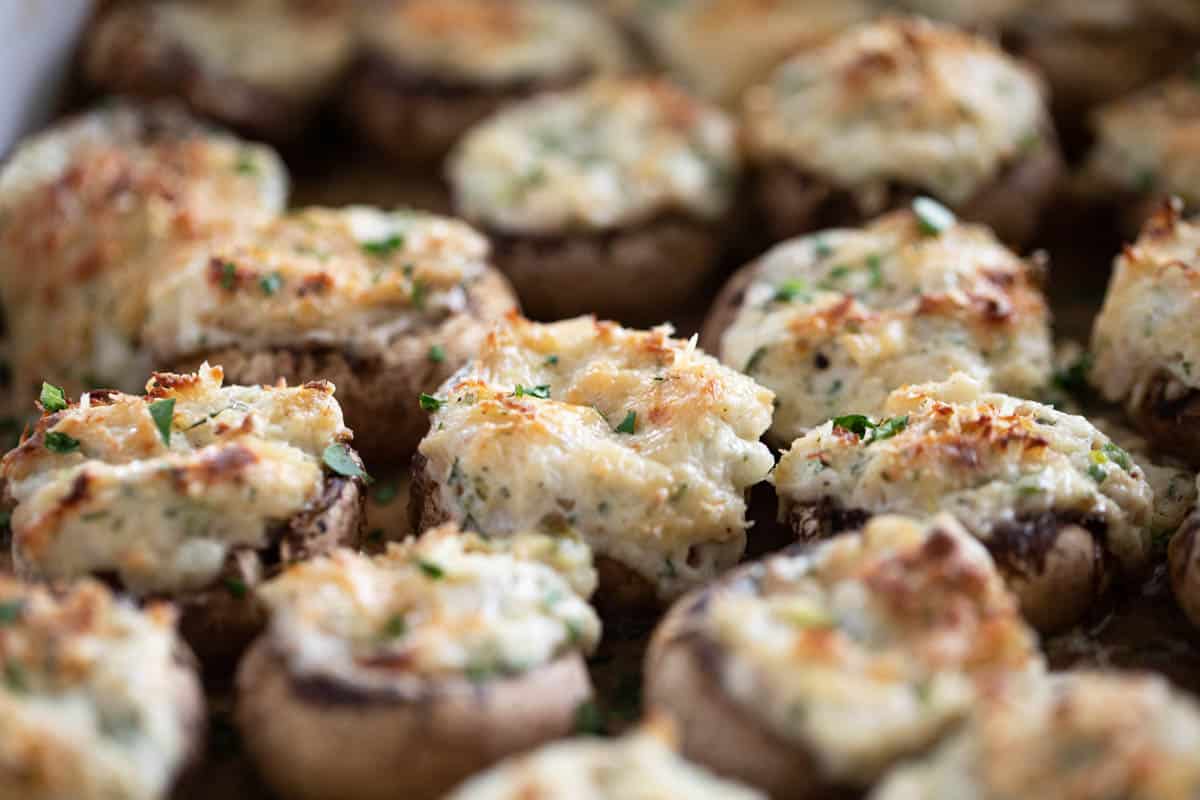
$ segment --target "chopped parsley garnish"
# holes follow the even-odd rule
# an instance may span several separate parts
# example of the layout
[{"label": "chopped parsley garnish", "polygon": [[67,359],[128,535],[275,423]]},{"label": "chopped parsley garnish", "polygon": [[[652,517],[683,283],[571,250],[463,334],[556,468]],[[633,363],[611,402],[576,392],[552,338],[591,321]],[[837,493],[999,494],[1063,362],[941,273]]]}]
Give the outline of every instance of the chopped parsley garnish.
[{"label": "chopped parsley garnish", "polygon": [[373,498],[376,503],[380,505],[389,505],[398,495],[398,490],[397,485],[393,482],[390,481],[379,484],[373,493]]},{"label": "chopped parsley garnish", "polygon": [[16,599],[10,601],[0,602],[0,625],[10,625],[18,621],[22,615],[25,605],[24,599]]},{"label": "chopped parsley garnish", "polygon": [[404,247],[405,240],[403,236],[399,234],[394,234],[383,239],[365,242],[361,245],[363,250],[370,255],[378,257],[386,256]]},{"label": "chopped parsley garnish", "polygon": [[47,382],[43,382],[40,395],[40,402],[45,411],[50,412],[55,412],[63,410],[68,407],[64,390]]},{"label": "chopped parsley garnish", "polygon": [[387,621],[384,627],[383,633],[385,637],[393,639],[403,637],[407,632],[407,622],[405,617],[401,614],[393,614]]},{"label": "chopped parsley garnish", "polygon": [[249,589],[246,583],[240,579],[232,577],[224,579],[224,585],[230,594],[237,598],[243,598],[249,593]]},{"label": "chopped parsley garnish", "polygon": [[1090,464],[1087,470],[1087,474],[1097,483],[1102,483],[1107,477],[1107,472],[1103,467],[1098,464]]},{"label": "chopped parsley garnish", "polygon": [[323,450],[322,459],[324,464],[333,472],[346,477],[359,478],[370,484],[371,479],[359,462],[354,456],[347,445],[339,443],[330,445]]},{"label": "chopped parsley garnish", "polygon": [[866,266],[870,274],[870,288],[875,289],[883,288],[884,282],[882,268],[882,257],[878,254],[871,254],[866,260]]},{"label": "chopped parsley garnish", "polygon": [[935,236],[954,226],[956,219],[955,215],[943,205],[929,197],[922,196],[916,198],[912,204],[912,208],[917,218],[919,227],[922,233],[928,236]]},{"label": "chopped parsley garnish", "polygon": [[235,166],[235,170],[238,174],[247,175],[253,175],[258,173],[258,167],[256,161],[249,152],[243,151],[238,154]]},{"label": "chopped parsley garnish", "polygon": [[1128,453],[1116,444],[1111,442],[1107,442],[1101,448],[1103,453],[1112,461],[1117,464],[1127,472],[1132,471],[1133,463]]},{"label": "chopped parsley garnish", "polygon": [[221,273],[220,282],[222,287],[227,290],[231,291],[236,288],[238,279],[237,270],[237,266],[231,262],[224,262],[221,266]]},{"label": "chopped parsley garnish", "polygon": [[589,735],[603,735],[606,731],[606,725],[603,712],[594,701],[583,701],[576,709],[574,716],[574,726],[576,734]]},{"label": "chopped parsley garnish", "polygon": [[539,385],[531,387],[525,387],[521,384],[517,384],[512,395],[518,397],[528,396],[541,399],[549,399],[550,395],[550,386],[546,384]]},{"label": "chopped parsley garnish", "polygon": [[553,354],[546,357],[544,364],[548,366],[553,366],[558,364],[560,356]]},{"label": "chopped parsley garnish", "polygon": [[1053,376],[1053,382],[1056,387],[1068,393],[1076,393],[1087,389],[1088,382],[1088,376],[1093,364],[1093,358],[1091,354],[1085,351],[1074,362],[1064,369],[1056,371]]},{"label": "chopped parsley garnish", "polygon": [[53,431],[45,434],[44,440],[45,446],[48,450],[57,453],[64,454],[73,452],[79,449],[80,445],[80,441],[64,433]]},{"label": "chopped parsley garnish", "polygon": [[636,430],[636,411],[629,411],[619,425],[615,427],[615,432],[629,434],[634,434]]},{"label": "chopped parsley garnish", "polygon": [[150,404],[148,410],[163,441],[164,445],[169,445],[176,400],[172,398],[159,400]]},{"label": "chopped parsley garnish", "polygon": [[440,580],[445,576],[445,572],[443,568],[436,563],[423,559],[419,559],[417,563],[421,571],[428,577],[433,580]]},{"label": "chopped parsley garnish", "polygon": [[906,429],[909,419],[907,415],[886,419],[876,424],[864,415],[854,414],[834,418],[833,425],[835,429],[840,428],[853,433],[867,445],[893,437]]},{"label": "chopped parsley garnish", "polygon": [[274,296],[282,287],[283,283],[283,279],[280,273],[273,272],[263,276],[259,280],[259,285],[264,294],[268,296]]},{"label": "chopped parsley garnish", "polygon": [[767,353],[767,346],[760,346],[752,353],[745,366],[743,372],[749,375],[755,371]]},{"label": "chopped parsley garnish", "polygon": [[440,410],[446,402],[432,395],[421,393],[419,397],[419,403],[422,410],[432,413]]},{"label": "chopped parsley garnish", "polygon": [[808,302],[809,298],[807,292],[806,284],[800,280],[788,280],[778,286],[772,299],[777,302],[789,302],[799,297],[804,302]]},{"label": "chopped parsley garnish", "polygon": [[434,363],[441,363],[445,361],[445,352],[442,346],[437,344],[432,344],[428,352],[428,360]]}]

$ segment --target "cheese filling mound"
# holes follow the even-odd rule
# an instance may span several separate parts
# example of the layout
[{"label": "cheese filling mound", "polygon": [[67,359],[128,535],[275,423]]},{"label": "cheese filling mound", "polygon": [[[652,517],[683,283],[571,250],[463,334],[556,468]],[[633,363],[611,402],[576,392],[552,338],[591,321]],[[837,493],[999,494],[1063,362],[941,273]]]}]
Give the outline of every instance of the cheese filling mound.
[{"label": "cheese filling mound", "polygon": [[749,268],[756,273],[744,293],[737,316],[721,338],[721,360],[744,371],[778,394],[778,404],[771,437],[785,443],[833,416],[848,412],[878,414],[890,391],[907,384],[940,379],[959,370],[1000,391],[1029,397],[1050,381],[1052,359],[1049,312],[1030,265],[1008,250],[984,227],[956,223],[937,233],[915,213],[897,212],[858,230],[833,230],[792,240],[772,249]]},{"label": "cheese filling mound", "polygon": [[1194,73],[1177,76],[1127,97],[1121,98],[1097,110],[1094,117],[1097,142],[1090,155],[1086,168],[1088,174],[1106,185],[1134,192],[1179,196],[1190,205],[1200,204],[1200,81]]},{"label": "cheese filling mound", "polygon": [[504,88],[512,84],[560,80],[626,68],[631,57],[620,34],[605,17],[586,5],[568,0],[431,0],[390,0],[364,12],[358,29],[368,50],[388,59],[398,69],[413,74],[404,77],[425,77],[432,82],[453,85],[460,83]]},{"label": "cheese filling mound", "polygon": [[0,735],[0,796],[30,800],[109,800],[116,798],[139,800],[165,797],[176,773],[188,757],[193,725],[200,725],[199,686],[194,686],[196,708],[180,708],[180,693],[188,690],[186,675],[177,660],[180,644],[174,632],[175,615],[167,606],[153,605],[141,612],[131,604],[116,600],[101,584],[85,579],[62,596],[0,577]]},{"label": "cheese filling mound", "polygon": [[668,67],[674,77],[704,96],[727,105],[735,103],[744,89],[766,76],[773,67],[791,54],[817,46],[854,24],[865,21],[875,13],[872,0],[688,0],[684,2],[655,2],[651,0],[608,0],[649,44],[657,59]]},{"label": "cheese filling mound", "polygon": [[1009,671],[1040,671],[1035,637],[1024,623],[985,549],[945,514],[924,525],[901,517],[881,516],[870,521],[861,533],[839,537],[803,554],[771,558],[713,594],[705,615],[705,633],[723,647],[722,683],[729,695],[786,739],[804,744],[830,779],[862,786],[898,758],[922,750],[971,710],[980,678]]},{"label": "cheese filling mound", "polygon": [[387,688],[404,679],[466,678],[476,681],[533,670],[571,652],[592,653],[600,638],[600,621],[586,600],[597,583],[588,547],[576,539],[529,534],[491,541],[444,526],[401,544],[392,544],[384,554],[373,557],[344,550],[294,566],[259,590],[272,612],[271,640],[295,676],[334,678],[352,684]]},{"label": "cheese filling mound", "polygon": [[894,19],[855,27],[822,47],[803,51],[779,67],[764,84],[748,91],[743,105],[748,146],[755,162],[779,161],[853,192],[865,211],[881,211],[891,183],[919,187],[958,207],[999,176],[1004,168],[1038,147],[1049,124],[1042,87],[1035,74],[985,39],[920,19]]},{"label": "cheese filling mound", "polygon": [[449,171],[458,211],[470,219],[503,231],[538,233],[601,229],[641,223],[661,214],[677,213],[709,221],[721,217],[731,206],[739,167],[735,126],[724,113],[696,100],[662,80],[633,78],[596,80],[572,91],[545,94],[507,108],[469,131],[450,158]]},{"label": "cheese filling mound", "polygon": [[819,504],[828,499],[842,509],[924,515],[944,511],[952,514],[986,544],[1002,526],[1033,519],[1047,513],[1102,531],[1103,546],[1126,568],[1133,569],[1145,564],[1151,545],[1155,495],[1142,469],[1130,455],[1082,417],[1059,412],[1052,407],[1002,394],[985,392],[981,383],[959,373],[944,382],[906,387],[892,393],[879,418],[848,414],[820,426],[795,441],[772,476],[783,504]]},{"label": "cheese filling mound", "polygon": [[14,384],[25,397],[45,378],[74,393],[103,384],[134,391],[151,367],[141,348],[140,331],[148,310],[148,287],[179,254],[215,236],[263,223],[283,209],[288,183],[283,164],[272,150],[206,129],[184,115],[161,108],[141,109],[118,106],[92,112],[40,134],[19,147],[0,173],[0,293],[13,343]]},{"label": "cheese filling mound", "polygon": [[[353,53],[349,22],[340,15],[298,7],[302,4],[285,0],[241,0],[236,3],[195,3],[174,1],[120,8],[103,20],[91,45],[94,51],[120,47],[128,30],[138,31],[143,45],[158,49],[165,64],[181,56],[193,60],[202,75],[213,80],[240,81],[287,98],[310,99],[324,90],[335,78]],[[108,60],[120,59],[119,52],[102,54]]]},{"label": "cheese filling mound", "polygon": [[1200,221],[1184,221],[1170,208],[1149,220],[1137,242],[1117,257],[1103,306],[1094,324],[1092,346],[1095,362],[1089,376],[1107,399],[1138,406],[1157,380],[1165,377],[1171,384],[1167,399],[1180,399],[1200,387],[1200,332],[1195,323],[1196,311],[1190,307],[1200,299]]},{"label": "cheese filling mound", "polygon": [[656,720],[617,740],[582,739],[549,745],[531,753],[510,759],[472,779],[451,794],[448,800],[623,800],[651,800],[655,798],[686,798],[690,800],[764,800],[759,792],[719,778],[680,757],[674,750],[671,734]]},{"label": "cheese filling mound", "polygon": [[115,572],[124,587],[136,594],[178,592],[207,586],[216,578],[231,548],[265,548],[274,530],[319,499],[325,482],[323,459],[332,466],[350,458],[343,443],[351,438],[329,383],[310,383],[300,387],[222,386],[222,371],[206,364],[192,375],[154,374],[143,397],[108,391],[82,395],[79,403],[43,416],[32,435],[4,458],[0,473],[16,506],[11,518],[16,562],[23,573],[62,580],[92,573]]},{"label": "cheese filling mound", "polygon": [[758,439],[770,424],[772,393],[697,350],[694,343],[670,338],[670,326],[639,332],[585,317],[541,325],[517,318],[491,334],[476,359],[424,402],[436,409],[419,450],[436,485],[434,502],[465,526],[490,535],[510,535],[525,530],[578,530],[595,552],[628,566],[658,588],[661,597],[670,598],[737,562],[745,546],[745,489],[763,480],[773,464],[772,455]]},{"label": "cheese filling mound", "polygon": [[211,245],[156,288],[146,329],[147,340],[161,357],[174,358],[233,346],[248,350],[301,345],[336,347],[360,358],[387,358],[395,342],[431,328],[452,315],[470,311],[469,287],[486,273],[488,241],[462,222],[418,211],[383,211],[366,206],[341,209],[311,208],[287,214],[249,234]]},{"label": "cheese filling mound", "polygon": [[1068,672],[1035,682],[1013,682],[983,698],[962,734],[940,747],[931,757],[897,769],[872,795],[873,800],[938,800],[952,797],[979,800],[1006,800],[1019,797],[1029,800],[1101,800],[1120,797],[1130,800],[1187,800],[1200,794],[1200,711],[1193,699],[1171,689],[1167,682],[1158,677],[1092,672]]}]

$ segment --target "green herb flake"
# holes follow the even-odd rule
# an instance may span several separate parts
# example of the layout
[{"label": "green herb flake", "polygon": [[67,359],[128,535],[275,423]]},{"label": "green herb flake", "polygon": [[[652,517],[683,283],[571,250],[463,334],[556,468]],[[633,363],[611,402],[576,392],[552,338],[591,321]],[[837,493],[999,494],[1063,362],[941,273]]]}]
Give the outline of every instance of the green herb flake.
[{"label": "green herb flake", "polygon": [[420,279],[414,279],[412,283],[411,294],[411,301],[414,308],[420,310],[425,307],[427,292],[427,288],[424,282]]},{"label": "green herb flake", "polygon": [[752,374],[760,364],[762,360],[766,355],[768,350],[766,346],[760,346],[752,353],[745,366],[743,372],[748,375]]},{"label": "green herb flake", "polygon": [[445,352],[442,346],[434,343],[429,349],[427,356],[429,361],[435,363],[443,363],[446,357]]},{"label": "green herb flake", "polygon": [[235,172],[242,175],[256,175],[258,172],[258,166],[253,156],[250,152],[242,150],[238,155],[235,164]]},{"label": "green herb flake", "polygon": [[23,599],[17,599],[13,600],[0,602],[0,626],[12,625],[20,619],[24,611],[25,603]]},{"label": "green herb flake", "polygon": [[282,287],[283,283],[283,278],[279,272],[272,272],[259,278],[259,286],[263,293],[268,296],[272,296],[278,293]]},{"label": "green herb flake", "polygon": [[391,254],[403,248],[405,243],[404,237],[399,234],[394,234],[385,238],[362,243],[361,247],[367,253],[376,257],[383,257]]},{"label": "green herb flake", "polygon": [[636,432],[636,411],[629,411],[619,425],[614,430],[619,433],[632,434]]},{"label": "green herb flake", "polygon": [[1088,385],[1088,376],[1093,365],[1093,356],[1088,352],[1084,352],[1071,364],[1065,368],[1055,372],[1052,379],[1055,386],[1061,390],[1073,394],[1086,390]]},{"label": "green herb flake", "polygon": [[224,586],[231,595],[239,599],[246,597],[249,593],[249,588],[245,582],[238,578],[230,577],[224,580]]},{"label": "green herb flake", "polygon": [[64,410],[68,407],[64,389],[43,381],[40,396],[40,402],[44,410],[51,413]]},{"label": "green herb flake", "polygon": [[237,268],[236,264],[229,262],[223,262],[221,268],[220,285],[226,290],[231,291],[236,289],[238,280]]},{"label": "green herb flake", "polygon": [[552,354],[547,356],[544,362],[544,365],[549,366],[556,366],[559,362],[559,355]]},{"label": "green herb flake", "polygon": [[582,735],[602,735],[606,733],[606,724],[603,712],[594,701],[589,700],[581,703],[576,709],[574,715],[574,728],[576,733]]},{"label": "green herb flake", "polygon": [[517,384],[512,395],[518,397],[528,396],[540,399],[549,399],[550,395],[550,386],[545,384],[529,387]]},{"label": "green herb flake", "polygon": [[856,414],[838,416],[833,419],[833,425],[834,429],[841,429],[853,433],[860,439],[864,438],[868,431],[874,428],[874,425],[866,415]]},{"label": "green herb flake", "polygon": [[148,410],[163,441],[164,445],[169,445],[170,441],[176,400],[172,398],[159,400],[150,404]]},{"label": "green herb flake", "polygon": [[1102,446],[1102,450],[1105,455],[1127,472],[1132,471],[1133,465],[1132,460],[1127,452],[1116,444],[1111,442],[1107,442]]},{"label": "green herb flake", "polygon": [[874,428],[870,441],[881,441],[892,437],[906,429],[910,418],[905,414],[904,416],[894,417],[883,421]]},{"label": "green herb flake", "polygon": [[357,459],[353,455],[348,446],[341,443],[328,445],[323,452],[322,457],[323,462],[332,472],[346,477],[359,478],[370,484],[371,479]]},{"label": "green herb flake", "polygon": [[420,570],[428,577],[433,580],[440,580],[445,576],[445,572],[443,568],[434,562],[423,559],[418,559],[417,563]]},{"label": "green herb flake", "polygon": [[1097,464],[1091,464],[1087,470],[1087,474],[1097,483],[1103,483],[1107,476],[1107,471],[1101,466]]},{"label": "green herb flake", "polygon": [[403,637],[407,632],[408,627],[406,618],[401,614],[393,614],[386,622],[383,629],[383,634],[386,638],[393,639]]},{"label": "green herb flake", "polygon": [[912,204],[912,208],[917,218],[919,229],[925,236],[936,236],[954,226],[956,222],[956,217],[948,208],[929,197],[922,196],[916,198]]},{"label": "green herb flake", "polygon": [[802,302],[807,302],[811,299],[807,293],[806,284],[800,280],[787,280],[777,287],[772,299],[776,302],[790,302],[795,299],[799,298]]},{"label": "green herb flake", "polygon": [[46,449],[59,454],[65,454],[73,452],[79,449],[80,445],[80,441],[64,433],[52,431],[45,434],[44,438],[44,442]]},{"label": "green herb flake", "polygon": [[434,413],[440,410],[446,402],[432,395],[421,393],[419,397],[420,408],[427,412]]},{"label": "green herb flake", "polygon": [[865,265],[870,275],[869,287],[873,289],[881,289],[884,285],[884,281],[882,269],[882,257],[878,254],[871,254],[866,260]]}]

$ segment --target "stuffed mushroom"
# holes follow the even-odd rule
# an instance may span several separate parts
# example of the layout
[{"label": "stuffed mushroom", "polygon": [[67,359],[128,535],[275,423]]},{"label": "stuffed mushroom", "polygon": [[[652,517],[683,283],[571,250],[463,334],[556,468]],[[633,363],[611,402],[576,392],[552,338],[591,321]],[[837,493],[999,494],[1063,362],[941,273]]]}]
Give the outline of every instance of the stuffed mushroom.
[{"label": "stuffed mushroom", "polygon": [[1163,196],[1176,196],[1192,208],[1200,204],[1200,64],[1198,60],[1190,70],[1096,109],[1092,117],[1096,140],[1081,175],[1080,189],[1115,209],[1122,230],[1132,236],[1158,211]]},{"label": "stuffed mushroom", "polygon": [[432,411],[432,426],[415,456],[411,510],[418,531],[448,519],[489,536],[506,536],[524,530],[577,531],[596,553],[601,585],[595,600],[607,616],[625,617],[653,616],[662,604],[737,563],[746,545],[746,490],[766,478],[774,459],[759,439],[770,423],[772,393],[696,349],[694,343],[671,338],[668,325],[643,332],[584,317],[546,325],[516,318],[490,335],[476,359],[422,403]]},{"label": "stuffed mushroom", "polygon": [[84,67],[90,82],[109,92],[140,97],[179,97],[198,113],[265,138],[276,140],[295,138],[348,63],[353,45],[347,5],[339,0],[170,0],[164,3],[145,0],[115,6],[101,15],[85,42]]},{"label": "stuffed mushroom", "polygon": [[527,535],[489,541],[447,525],[372,558],[344,550],[291,568],[260,591],[271,610],[270,628],[248,653],[239,670],[237,719],[248,750],[269,783],[284,798],[386,800],[399,797],[437,797],[473,773],[502,758],[570,733],[577,707],[592,697],[584,656],[592,651],[600,636],[600,622],[585,599],[597,582],[587,546],[575,539]]},{"label": "stuffed mushroom", "polygon": [[191,655],[175,634],[175,611],[160,603],[141,610],[115,597],[100,583],[85,579],[68,588],[50,589],[0,577],[0,743],[0,797],[24,800],[165,800],[181,771],[201,753],[205,720],[204,699]]},{"label": "stuffed mushroom", "polygon": [[887,210],[908,204],[916,194],[932,194],[967,219],[991,225],[1005,241],[1022,244],[1032,236],[1061,173],[1061,161],[1046,105],[1044,88],[1036,74],[983,38],[925,20],[893,18],[852,28],[823,46],[804,51],[780,65],[765,82],[747,91],[743,104],[744,130],[757,199],[770,232],[778,239],[829,226],[854,224]]},{"label": "stuffed mushroom", "polygon": [[692,0],[685,2],[646,2],[642,0],[608,0],[609,7],[633,34],[656,63],[667,70],[671,77],[704,97],[727,106],[735,104],[744,89],[763,78],[778,63],[795,52],[815,47],[856,23],[869,19],[875,13],[874,0]]},{"label": "stuffed mushroom", "polygon": [[690,800],[765,800],[765,796],[751,789],[717,777],[680,757],[676,752],[676,733],[669,719],[659,716],[618,740],[578,739],[546,746],[536,751],[509,759],[494,768],[471,779],[450,795],[446,800],[580,800],[627,800],[631,798],[686,798]]},{"label": "stuffed mushroom", "polygon": [[568,88],[596,75],[624,70],[631,59],[620,34],[605,16],[585,4],[568,0],[368,0],[359,15],[360,54],[348,90],[348,111],[364,136],[390,156],[406,160],[439,159],[469,127],[499,107],[539,91]]},{"label": "stuffed mushroom", "polygon": [[1200,466],[1200,346],[1193,305],[1198,295],[1195,288],[1200,278],[1200,222],[1183,219],[1177,206],[1165,206],[1147,222],[1139,239],[1116,258],[1104,305],[1095,321],[1092,342],[1094,365],[1088,375],[1105,399],[1125,405],[1131,419],[1157,447],[1181,457],[1194,467]]},{"label": "stuffed mushroom", "polygon": [[777,555],[742,569],[680,600],[655,632],[646,661],[646,696],[649,707],[667,712],[679,721],[685,757],[778,796],[798,799],[841,796],[865,789],[897,760],[927,750],[968,714],[986,678],[1009,673],[1036,674],[1043,668],[1034,635],[1024,622],[986,550],[945,514],[925,523],[894,516],[875,517],[860,531],[818,545],[814,550]]},{"label": "stuffed mushroom", "polygon": [[12,346],[13,388],[25,408],[43,379],[64,387],[72,394],[103,385],[134,391],[152,367],[141,342],[141,328],[148,310],[147,289],[174,256],[215,236],[265,222],[283,209],[287,193],[287,174],[274,151],[203,127],[175,108],[116,105],[92,111],[40,133],[18,147],[0,172],[0,296]]},{"label": "stuffed mushroom", "polygon": [[633,321],[659,320],[691,299],[716,267],[741,170],[734,124],[725,114],[661,80],[642,78],[596,80],[571,91],[543,95],[503,110],[470,130],[451,156],[448,171],[456,211],[488,233],[494,243],[496,263],[512,280],[528,314],[553,320],[588,312]]},{"label": "stuffed mushroom", "polygon": [[892,392],[879,417],[852,414],[836,417],[795,441],[772,475],[780,500],[780,514],[804,542],[829,536],[880,513],[928,514],[948,511],[987,546],[1021,603],[1022,612],[1040,631],[1062,630],[1082,617],[1116,577],[1136,577],[1149,565],[1155,521],[1155,492],[1135,459],[1083,418],[1060,412],[1050,406],[984,390],[981,383],[959,373],[944,382],[905,387]]},{"label": "stuffed mushroom", "polygon": [[1041,263],[1019,258],[980,225],[957,224],[950,213],[931,201],[921,200],[910,210],[888,215],[863,228],[829,230],[778,245],[733,277],[716,301],[702,332],[702,345],[728,365],[745,372],[777,394],[777,407],[769,438],[782,446],[835,415],[850,412],[878,414],[890,391],[907,384],[940,379],[960,370],[996,389],[1023,396],[1035,395],[1051,379],[1052,359],[1049,310],[1039,287]]},{"label": "stuffed mushroom", "polygon": [[990,800],[1020,797],[1029,800],[1106,800],[1117,797],[1141,800],[1185,800],[1200,793],[1200,764],[1195,755],[1200,746],[1200,709],[1191,697],[1177,691],[1159,676],[1096,672],[1067,672],[1037,681],[1008,681],[983,696],[964,729],[929,756],[896,769],[870,796],[871,800],[940,800],[951,797]]},{"label": "stuffed mushroom", "polygon": [[517,304],[505,279],[489,266],[487,240],[456,220],[414,211],[383,211],[368,207],[337,209],[309,208],[285,215],[249,234],[218,242],[194,255],[154,288],[144,337],[157,362],[188,370],[204,359],[221,364],[232,381],[240,383],[272,382],[280,375],[294,382],[328,379],[338,387],[338,398],[369,462],[408,460],[428,423],[411,398],[433,391],[475,353],[491,325]]},{"label": "stuffed mushroom", "polygon": [[220,677],[262,625],[264,614],[255,597],[256,586],[284,565],[359,540],[365,472],[347,443],[351,436],[328,382],[297,386],[222,386],[222,370],[205,365],[195,374],[154,373],[144,397],[100,389],[70,404],[60,388],[46,384],[42,393],[43,415],[30,435],[0,463],[6,501],[13,505],[11,521],[15,567],[22,576],[52,580],[98,576],[138,598],[171,598],[181,609],[181,632],[214,675]]}]

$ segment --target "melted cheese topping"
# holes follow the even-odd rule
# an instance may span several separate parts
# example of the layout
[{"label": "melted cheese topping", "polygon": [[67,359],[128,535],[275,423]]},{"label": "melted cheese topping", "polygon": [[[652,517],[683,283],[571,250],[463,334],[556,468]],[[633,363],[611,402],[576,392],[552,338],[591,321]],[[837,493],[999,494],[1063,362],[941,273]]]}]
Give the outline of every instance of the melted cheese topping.
[{"label": "melted cheese topping", "polygon": [[978,678],[999,672],[1041,670],[1034,634],[1026,627],[986,551],[949,516],[942,515],[925,526],[901,517],[877,517],[860,533],[838,537],[805,554],[775,557],[751,569],[745,576],[716,591],[707,608],[706,630],[727,652],[721,675],[726,691],[782,737],[805,745],[827,776],[839,782],[864,786],[899,757],[923,749],[971,709]]},{"label": "melted cheese topping", "polygon": [[386,553],[373,558],[346,550],[296,565],[261,588],[260,594],[272,610],[271,638],[297,676],[336,678],[355,685],[390,686],[398,680],[466,677],[475,680],[533,670],[571,652],[591,653],[600,639],[600,621],[584,597],[593,591],[596,580],[588,547],[576,539],[526,534],[492,542],[447,525],[399,545],[390,545]]},{"label": "melted cheese topping", "polygon": [[1029,265],[999,243],[985,227],[958,224],[937,235],[926,235],[913,213],[888,215],[863,229],[829,231],[779,244],[748,269],[756,271],[744,294],[738,314],[720,341],[721,360],[746,372],[779,395],[771,437],[785,443],[835,415],[851,412],[878,415],[890,391],[904,385],[939,379],[960,370],[1001,391],[1030,396],[1049,381],[1052,357],[1048,310]]},{"label": "melted cheese topping", "polygon": [[646,725],[618,740],[580,739],[548,745],[531,753],[512,758],[470,780],[450,795],[447,800],[626,800],[662,800],[666,798],[686,798],[690,800],[765,800],[765,796],[756,791],[719,778],[679,757],[666,734]]},{"label": "melted cheese topping", "polygon": [[1035,74],[986,40],[923,20],[895,19],[854,28],[823,47],[800,53],[779,67],[766,83],[747,92],[744,104],[745,131],[752,158],[763,163],[778,160],[855,192],[863,209],[877,208],[892,183],[924,188],[952,205],[964,204],[1008,165],[1039,144],[1041,134],[1049,125],[1041,86]]},{"label": "melted cheese topping", "polygon": [[[310,98],[322,92],[336,77],[353,52],[350,26],[336,15],[318,13],[281,0],[242,0],[236,3],[198,3],[173,1],[120,8],[102,21],[92,46],[101,50],[126,45],[127,30],[136,31],[144,45],[161,52],[157,61],[168,64],[182,56],[194,60],[201,74],[214,80],[246,82],[254,87],[289,97]],[[105,58],[116,59],[119,55],[105,54]]]},{"label": "melted cheese topping", "polygon": [[1165,374],[1176,386],[1178,396],[1200,387],[1200,332],[1195,323],[1197,311],[1192,306],[1200,307],[1200,222],[1181,221],[1173,211],[1165,211],[1149,221],[1137,242],[1117,257],[1103,306],[1094,324],[1092,347],[1096,363],[1088,375],[1109,401],[1125,400],[1136,407],[1157,379]]},{"label": "melted cheese topping", "polygon": [[873,800],[938,800],[951,797],[978,800],[1103,800],[1120,797],[1129,800],[1187,800],[1200,794],[1200,710],[1191,698],[1175,691],[1160,677],[1080,672],[1064,674],[1045,680],[1008,686],[982,701],[964,732],[924,760],[898,769],[872,796]]},{"label": "melted cheese topping", "polygon": [[630,65],[630,55],[619,32],[602,16],[585,4],[566,0],[508,0],[499,4],[491,0],[386,0],[364,14],[360,29],[369,50],[383,55],[401,71],[429,77],[440,82],[498,85],[559,80],[592,73],[619,71]]},{"label": "melted cheese topping", "polygon": [[0,174],[0,290],[14,347],[14,384],[23,393],[35,391],[42,378],[67,387],[72,393],[103,384],[133,390],[150,368],[141,347],[138,334],[147,312],[147,288],[176,254],[215,235],[259,224],[283,209],[288,183],[282,163],[272,150],[200,128],[188,117],[162,108],[143,110],[120,106],[95,111],[39,135],[20,146]]},{"label": "melted cheese topping", "polygon": [[743,89],[764,77],[770,69],[792,53],[818,45],[855,23],[867,20],[873,12],[870,0],[690,0],[686,2],[663,2],[659,0],[609,0],[649,44],[657,58],[685,84],[709,98],[727,104],[736,101]]},{"label": "melted cheese topping", "polygon": [[190,721],[182,718],[176,705],[182,684],[177,656],[180,644],[174,633],[174,613],[166,606],[151,606],[143,612],[113,598],[99,583],[83,581],[61,596],[0,577],[0,657],[4,678],[0,683],[0,796],[30,800],[148,800],[164,796],[189,753]]},{"label": "melted cheese topping", "polygon": [[1174,77],[1140,92],[1117,100],[1097,110],[1092,118],[1097,140],[1086,166],[1087,173],[1104,185],[1135,192],[1178,195],[1189,204],[1200,204],[1200,75],[1191,73]]},{"label": "melted cheese topping", "polygon": [[643,222],[661,213],[680,212],[706,219],[721,217],[731,204],[739,167],[735,128],[724,114],[695,100],[665,82],[650,79],[599,80],[568,92],[547,94],[510,107],[469,131],[450,158],[449,173],[458,210],[469,218],[499,229],[533,232],[557,231],[566,228],[603,229]]},{"label": "melted cheese topping", "polygon": [[[110,392],[87,394],[68,409],[41,417],[33,434],[4,458],[0,472],[16,505],[11,521],[18,567],[26,573],[51,578],[71,578],[98,572],[115,571],[126,588],[137,594],[185,591],[206,586],[215,579],[232,547],[266,547],[273,529],[316,501],[323,487],[322,457],[325,448],[351,438],[329,383],[311,383],[300,387],[222,386],[222,371],[205,364],[196,375],[154,374],[145,397]],[[173,402],[168,443],[151,413],[162,401]]]},{"label": "melted cheese topping", "polygon": [[792,504],[816,504],[828,497],[843,509],[923,515],[941,511],[953,513],[974,535],[987,542],[998,526],[1052,512],[1076,522],[1086,518],[1104,526],[1103,543],[1125,568],[1144,565],[1150,548],[1155,493],[1138,464],[1083,417],[1062,413],[1049,406],[1001,394],[985,393],[981,384],[960,373],[943,382],[908,387],[892,392],[882,412],[891,424],[860,436],[829,421],[794,442],[773,473],[780,498]]},{"label": "melted cheese topping", "polygon": [[437,486],[437,504],[466,526],[496,536],[531,530],[576,529],[596,552],[628,566],[658,588],[661,597],[670,598],[735,564],[745,547],[745,490],[764,479],[774,460],[759,438],[770,423],[772,394],[695,349],[694,343],[671,339],[669,326],[638,332],[586,317],[545,325],[518,319],[492,333],[475,361],[446,383],[438,393],[445,403],[432,417],[431,431],[418,447]]},{"label": "melted cheese topping", "polygon": [[334,346],[361,358],[385,356],[394,340],[431,326],[449,316],[467,311],[469,285],[483,276],[487,268],[488,241],[467,226],[451,219],[414,211],[386,212],[367,207],[351,207],[339,210],[312,208],[289,214],[246,235],[215,244],[198,253],[154,290],[145,337],[159,357],[169,359],[231,346],[252,349],[301,345]]}]

